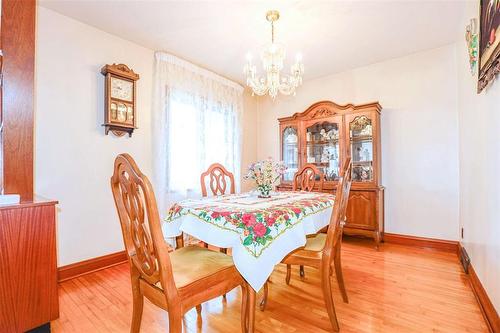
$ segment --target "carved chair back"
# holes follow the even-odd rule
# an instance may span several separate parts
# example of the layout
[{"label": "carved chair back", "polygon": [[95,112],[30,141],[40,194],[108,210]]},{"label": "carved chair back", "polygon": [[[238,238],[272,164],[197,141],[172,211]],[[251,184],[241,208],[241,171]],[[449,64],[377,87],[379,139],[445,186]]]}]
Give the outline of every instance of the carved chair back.
[{"label": "carved chair back", "polygon": [[297,191],[299,190],[306,191],[310,192],[314,190],[316,183],[317,185],[317,190],[322,191],[324,180],[324,175],[315,165],[311,164],[306,164],[294,175],[293,186],[293,191]]},{"label": "carved chair back", "polygon": [[204,197],[208,196],[207,189],[206,178],[209,177],[208,182],[212,195],[217,196],[226,194],[228,187],[228,179],[229,181],[229,186],[230,194],[235,194],[235,183],[233,174],[227,170],[224,166],[218,163],[213,163],[215,164],[210,165],[207,171],[203,172],[200,177],[201,186],[202,192],[202,196]]},{"label": "carved chair back", "polygon": [[163,237],[156,201],[152,186],[148,179],[140,170],[130,155],[126,154],[119,154],[115,160],[114,167],[114,172],[111,178],[111,187],[121,226],[123,238],[131,269],[132,278],[141,279],[152,285],[160,282],[167,298],[167,303],[174,302],[178,297],[178,293],[174,283],[169,253],[169,248]]},{"label": "carved chair back", "polygon": [[334,204],[327,234],[327,238],[323,252],[323,260],[326,260],[329,264],[333,258],[333,254],[337,246],[340,246],[341,242],[343,225],[342,224],[345,220],[351,184],[352,168],[351,158],[349,156],[345,161],[342,168],[336,191]]}]

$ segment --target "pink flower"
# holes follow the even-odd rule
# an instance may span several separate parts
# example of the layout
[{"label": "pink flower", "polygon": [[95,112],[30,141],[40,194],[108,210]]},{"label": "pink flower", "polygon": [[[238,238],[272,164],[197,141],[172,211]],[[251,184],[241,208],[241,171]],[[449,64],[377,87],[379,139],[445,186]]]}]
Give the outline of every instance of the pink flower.
[{"label": "pink flower", "polygon": [[231,214],[231,212],[227,211],[222,211],[224,212],[220,212],[220,215],[224,217],[230,216]]},{"label": "pink flower", "polygon": [[211,217],[215,219],[221,216],[222,215],[218,212],[212,212]]},{"label": "pink flower", "polygon": [[276,222],[276,218],[274,216],[270,216],[266,218],[266,224],[269,226],[275,225],[273,224]]},{"label": "pink flower", "polygon": [[249,227],[253,226],[256,222],[256,219],[254,215],[252,214],[243,214],[242,219],[243,222],[245,226]]},{"label": "pink flower", "polygon": [[267,227],[263,224],[262,223],[258,223],[253,226],[254,233],[257,237],[261,237],[264,236],[267,231]]},{"label": "pink flower", "polygon": [[288,214],[284,214],[286,215],[283,215],[283,218],[288,221],[290,218]]},{"label": "pink flower", "polygon": [[299,208],[294,207],[290,209],[296,214],[299,214],[303,211]]}]

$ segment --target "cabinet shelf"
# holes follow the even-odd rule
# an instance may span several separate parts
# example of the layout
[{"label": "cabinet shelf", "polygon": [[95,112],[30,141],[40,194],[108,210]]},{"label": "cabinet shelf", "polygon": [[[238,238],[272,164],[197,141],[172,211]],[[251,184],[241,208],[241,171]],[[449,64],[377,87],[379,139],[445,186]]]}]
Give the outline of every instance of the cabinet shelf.
[{"label": "cabinet shelf", "polygon": [[338,144],[339,140],[337,139],[333,139],[335,140],[316,140],[306,141],[306,144],[309,145],[317,145],[334,144]]},{"label": "cabinet shelf", "polygon": [[351,142],[356,142],[371,141],[373,140],[373,136],[371,135],[365,135],[363,136],[353,136],[350,138]]},{"label": "cabinet shelf", "polygon": [[319,166],[328,166],[329,164],[329,162],[312,162],[307,164],[311,164]]}]

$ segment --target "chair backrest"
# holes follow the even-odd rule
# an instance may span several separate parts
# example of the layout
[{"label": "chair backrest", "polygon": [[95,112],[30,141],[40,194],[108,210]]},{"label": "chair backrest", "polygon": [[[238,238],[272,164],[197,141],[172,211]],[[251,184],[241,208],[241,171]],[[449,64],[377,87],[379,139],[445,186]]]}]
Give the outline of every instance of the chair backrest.
[{"label": "chair backrest", "polygon": [[121,154],[116,157],[114,165],[114,172],[111,178],[111,187],[121,226],[123,238],[131,269],[132,277],[140,278],[153,285],[160,282],[168,300],[173,301],[179,296],[174,282],[169,254],[169,248],[163,237],[156,201],[152,186],[148,179],[140,170],[130,155],[126,154]]},{"label": "chair backrest", "polygon": [[322,191],[324,180],[324,174],[313,164],[306,164],[294,175],[293,186],[293,191],[297,191],[299,190],[311,192],[314,188],[316,184],[318,184],[317,189],[318,191]]},{"label": "chair backrest", "polygon": [[226,178],[227,177],[230,183],[229,188],[230,190],[230,194],[235,194],[235,183],[233,174],[227,170],[224,166],[218,163],[213,163],[215,164],[210,165],[207,171],[203,172],[200,177],[201,186],[202,192],[202,196],[205,197],[208,195],[206,181],[206,177],[209,176],[209,182],[208,182],[211,191],[214,196],[222,195],[226,194],[226,190],[228,189],[228,182]]},{"label": "chair backrest", "polygon": [[351,184],[352,168],[351,158],[349,156],[345,161],[342,168],[335,195],[335,200],[329,224],[325,246],[323,250],[323,257],[331,261],[333,258],[333,252],[336,246],[341,245],[342,231],[342,222],[345,220]]}]

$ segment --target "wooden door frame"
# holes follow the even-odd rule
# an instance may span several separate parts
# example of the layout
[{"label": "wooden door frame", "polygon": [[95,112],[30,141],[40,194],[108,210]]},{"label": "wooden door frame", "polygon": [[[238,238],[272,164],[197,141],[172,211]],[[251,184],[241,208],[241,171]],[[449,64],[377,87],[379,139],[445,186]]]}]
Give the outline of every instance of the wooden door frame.
[{"label": "wooden door frame", "polygon": [[3,52],[2,113],[3,129],[2,133],[3,169],[3,189],[6,194],[12,193],[21,194],[21,201],[28,201],[33,199],[33,183],[34,113],[34,84],[35,42],[36,0],[2,0],[1,37],[1,44]]}]

